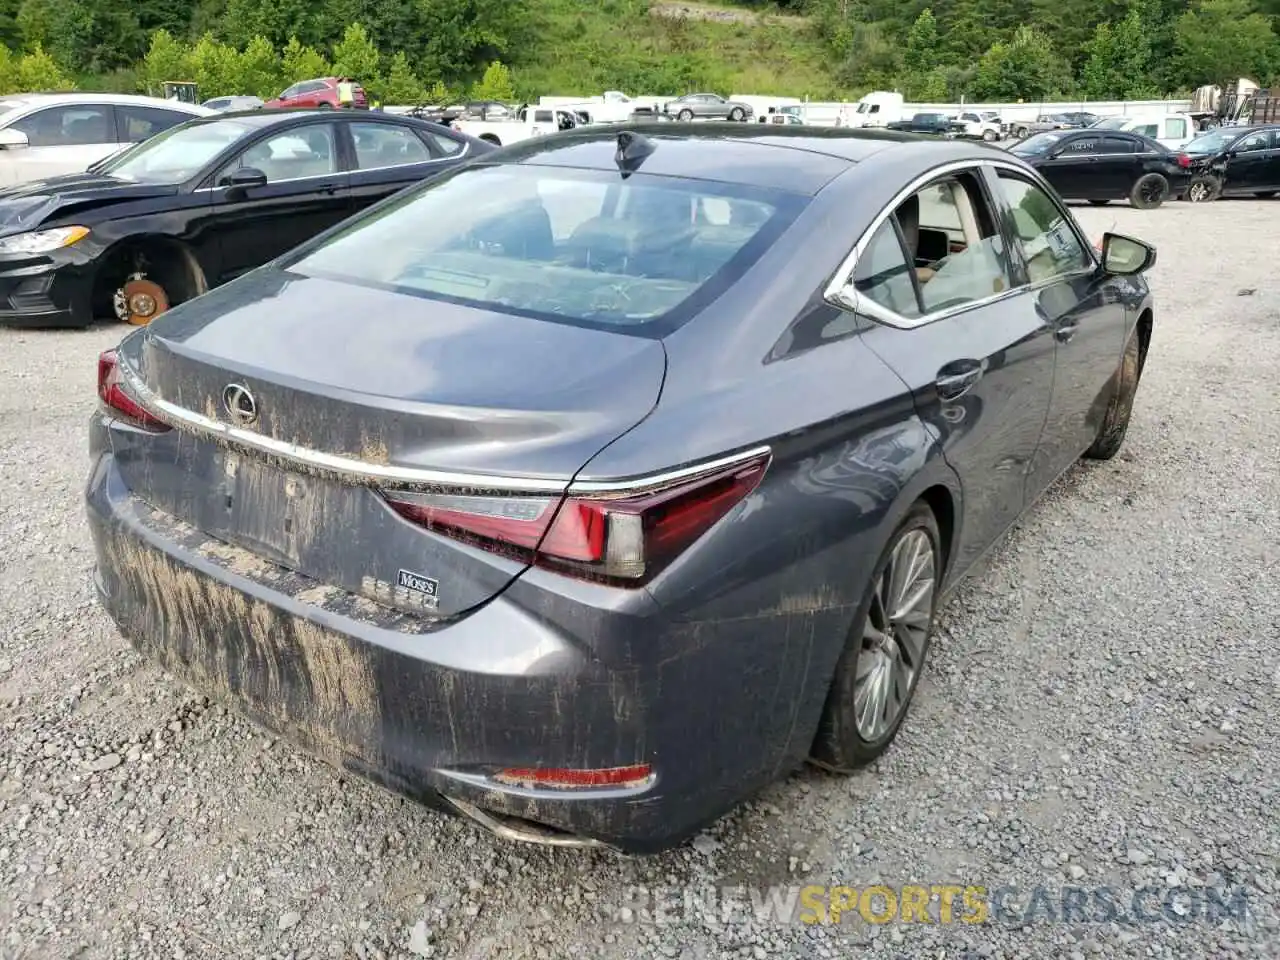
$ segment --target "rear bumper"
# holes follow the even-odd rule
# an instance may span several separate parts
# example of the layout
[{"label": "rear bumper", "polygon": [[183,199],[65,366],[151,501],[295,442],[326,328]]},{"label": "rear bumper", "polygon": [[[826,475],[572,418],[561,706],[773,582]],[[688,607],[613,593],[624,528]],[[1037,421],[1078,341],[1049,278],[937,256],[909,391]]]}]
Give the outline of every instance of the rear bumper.
[{"label": "rear bumper", "polygon": [[[512,598],[514,587],[462,619],[434,624],[379,607],[227,546],[148,506],[129,491],[104,444],[105,430],[97,423],[94,465],[85,498],[97,556],[96,584],[105,608],[134,648],[203,693],[223,700],[326,761],[426,804],[450,808],[449,800],[546,826],[634,853],[654,852],[679,843],[804,756],[804,732],[790,749],[792,729],[753,741],[753,727],[769,730],[743,676],[733,674],[743,650],[731,631],[706,630],[686,640],[657,613],[641,617],[582,606],[575,616],[552,616]],[[541,766],[590,769],[650,763],[654,774],[646,784],[584,792],[509,786],[489,779],[496,768]],[[595,643],[607,634],[615,651],[630,645],[641,653],[606,665],[585,640],[557,624],[576,620]],[[797,697],[786,688],[785,665],[753,664],[751,672],[771,677],[767,694],[792,713]],[[789,656],[785,646],[770,638],[779,658]]]}]

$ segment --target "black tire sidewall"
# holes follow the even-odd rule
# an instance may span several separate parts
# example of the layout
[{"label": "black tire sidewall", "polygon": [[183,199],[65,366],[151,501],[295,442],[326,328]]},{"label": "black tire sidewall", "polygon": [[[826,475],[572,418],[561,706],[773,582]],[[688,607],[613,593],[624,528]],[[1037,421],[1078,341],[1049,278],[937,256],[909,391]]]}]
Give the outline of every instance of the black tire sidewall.
[{"label": "black tire sidewall", "polygon": [[[844,647],[836,666],[812,751],[812,759],[820,765],[834,770],[850,770],[870,763],[884,752],[895,738],[911,707],[932,645],[939,595],[944,573],[939,529],[933,513],[925,503],[917,501],[900,521],[880,554],[844,641]],[[920,668],[913,679],[906,705],[890,728],[875,742],[867,742],[858,733],[853,698],[857,661],[861,650],[863,626],[869,613],[876,583],[887,565],[893,550],[904,535],[915,530],[922,530],[928,536],[934,551],[936,587],[930,618],[930,629],[925,639]]]},{"label": "black tire sidewall", "polygon": [[[1133,207],[1140,209],[1155,209],[1162,205],[1168,196],[1170,187],[1168,180],[1159,173],[1147,173],[1140,177],[1134,184],[1130,192],[1130,202]],[[1155,203],[1149,203],[1142,198],[1142,188],[1144,183],[1150,183],[1157,180],[1163,184],[1161,199]]]}]

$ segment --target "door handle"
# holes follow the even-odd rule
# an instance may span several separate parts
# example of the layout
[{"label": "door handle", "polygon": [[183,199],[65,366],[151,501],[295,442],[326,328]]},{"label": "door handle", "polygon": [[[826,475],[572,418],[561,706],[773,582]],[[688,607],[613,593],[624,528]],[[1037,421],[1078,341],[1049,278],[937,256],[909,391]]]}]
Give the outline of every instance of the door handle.
[{"label": "door handle", "polygon": [[335,183],[331,183],[327,184],[322,184],[317,187],[317,190],[327,193],[332,194],[336,193],[340,189],[340,185]]},{"label": "door handle", "polygon": [[939,372],[935,382],[935,386],[941,399],[945,401],[954,401],[966,393],[983,377],[984,365],[976,360],[961,360],[944,366]]},{"label": "door handle", "polygon": [[1078,330],[1079,324],[1078,320],[1074,319],[1068,319],[1059,323],[1056,327],[1054,333],[1055,338],[1060,342],[1066,343],[1072,339]]}]

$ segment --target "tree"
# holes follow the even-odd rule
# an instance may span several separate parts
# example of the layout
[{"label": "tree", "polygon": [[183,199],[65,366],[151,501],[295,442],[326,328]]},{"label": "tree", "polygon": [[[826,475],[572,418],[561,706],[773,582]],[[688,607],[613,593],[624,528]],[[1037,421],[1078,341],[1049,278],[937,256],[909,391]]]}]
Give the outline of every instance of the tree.
[{"label": "tree", "polygon": [[916,19],[907,35],[906,47],[903,56],[903,71],[909,75],[924,76],[937,66],[938,58],[938,36],[937,23],[931,8],[926,7]]},{"label": "tree", "polygon": [[333,70],[338,75],[352,78],[361,82],[376,77],[380,55],[378,50],[371,41],[364,27],[359,23],[352,23],[345,29],[342,40],[333,46]]},{"label": "tree", "polygon": [[1082,70],[1082,85],[1086,98],[1102,100],[1121,99],[1146,99],[1156,95],[1156,85],[1151,80],[1151,41],[1140,9],[1134,6],[1118,24],[1102,23],[1096,27],[1093,39],[1087,45],[1088,58]]},{"label": "tree", "polygon": [[202,97],[208,98],[242,93],[240,86],[240,70],[239,55],[235,49],[206,34],[197,43],[190,53],[187,64],[193,81],[199,86]]},{"label": "tree", "polygon": [[502,62],[494,60],[486,68],[482,78],[472,89],[472,99],[479,100],[512,101],[516,98],[513,80],[509,69]]},{"label": "tree", "polygon": [[70,76],[66,74],[51,55],[46,52],[40,44],[36,43],[30,52],[26,54],[13,63],[12,82],[17,91],[70,91],[75,89],[76,85]]},{"label": "tree", "polygon": [[283,84],[288,85],[302,80],[318,78],[328,75],[331,71],[328,61],[315,49],[300,42],[296,36],[291,36],[282,53],[281,75]]},{"label": "tree", "polygon": [[1245,76],[1261,82],[1280,58],[1276,36],[1267,17],[1254,11],[1247,0],[1203,0],[1176,19],[1174,33],[1176,70],[1188,88],[1212,82],[1224,87]]},{"label": "tree", "polygon": [[151,35],[149,47],[139,69],[139,77],[143,90],[158,93],[162,82],[187,79],[189,50],[181,44],[165,29],[159,29]]},{"label": "tree", "polygon": [[1049,39],[1032,28],[1024,26],[1017,29],[1011,41],[994,44],[980,60],[973,85],[974,97],[994,101],[1052,100],[1068,92],[1071,82],[1068,65],[1055,53]]},{"label": "tree", "polygon": [[422,82],[415,76],[403,51],[394,54],[385,76],[379,77],[373,85],[374,92],[383,103],[406,105],[419,103],[423,100],[425,91]]},{"label": "tree", "polygon": [[902,62],[901,88],[908,99],[923,102],[932,102],[945,96],[946,81],[938,71],[938,37],[937,24],[931,9],[926,7],[913,24],[908,34]]},{"label": "tree", "polygon": [[275,96],[281,89],[281,61],[271,43],[264,36],[254,36],[239,54],[236,72],[241,92],[256,95],[265,99]]}]

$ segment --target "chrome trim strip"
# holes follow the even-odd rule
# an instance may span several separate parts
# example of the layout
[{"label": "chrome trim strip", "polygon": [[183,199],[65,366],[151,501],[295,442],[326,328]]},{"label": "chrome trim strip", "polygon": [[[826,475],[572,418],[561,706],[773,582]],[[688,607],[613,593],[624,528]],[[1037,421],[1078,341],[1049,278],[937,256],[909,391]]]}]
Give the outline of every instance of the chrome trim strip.
[{"label": "chrome trim strip", "polygon": [[568,834],[562,834],[549,830],[539,831],[531,823],[521,821],[519,826],[513,826],[511,821],[489,814],[474,805],[455,797],[443,795],[443,799],[451,805],[462,815],[501,839],[547,846],[570,848],[608,848],[606,844],[596,839]]},{"label": "chrome trim strip", "polygon": [[[842,310],[850,309],[838,296],[847,288],[857,263],[880,227],[905,199],[936,179],[949,173],[991,167],[1002,168],[1018,174],[1042,190],[1045,185],[1037,181],[1035,172],[1014,163],[999,159],[971,159],[943,164],[916,178],[898,192],[873,220],[851,251],[841,263],[824,289],[822,296],[826,302]],[[903,330],[915,329],[999,300],[1088,272],[1081,269],[1036,283],[1026,283],[978,300],[914,318],[903,317],[865,297],[859,297],[859,310],[878,322]],[[1083,236],[1068,209],[1067,221],[1077,239],[1085,249],[1096,268],[1097,260],[1091,243]]]},{"label": "chrome trim strip", "polygon": [[574,482],[569,488],[570,495],[621,496],[664,488],[702,475],[719,472],[749,461],[773,454],[769,445],[761,445],[740,452],[675,470],[643,477],[615,480],[583,480]]},{"label": "chrome trim strip", "polygon": [[323,452],[270,437],[215,420],[162,399],[149,388],[126,362],[120,361],[118,368],[132,396],[153,415],[174,427],[208,435],[232,445],[296,463],[303,468],[333,474],[352,481],[411,486],[458,487],[497,493],[563,495],[566,491],[575,495],[618,496],[660,489],[704,474],[717,472],[771,453],[771,448],[764,445],[713,460],[653,475],[617,480],[588,480],[570,484],[571,478],[518,478],[379,464]]}]

